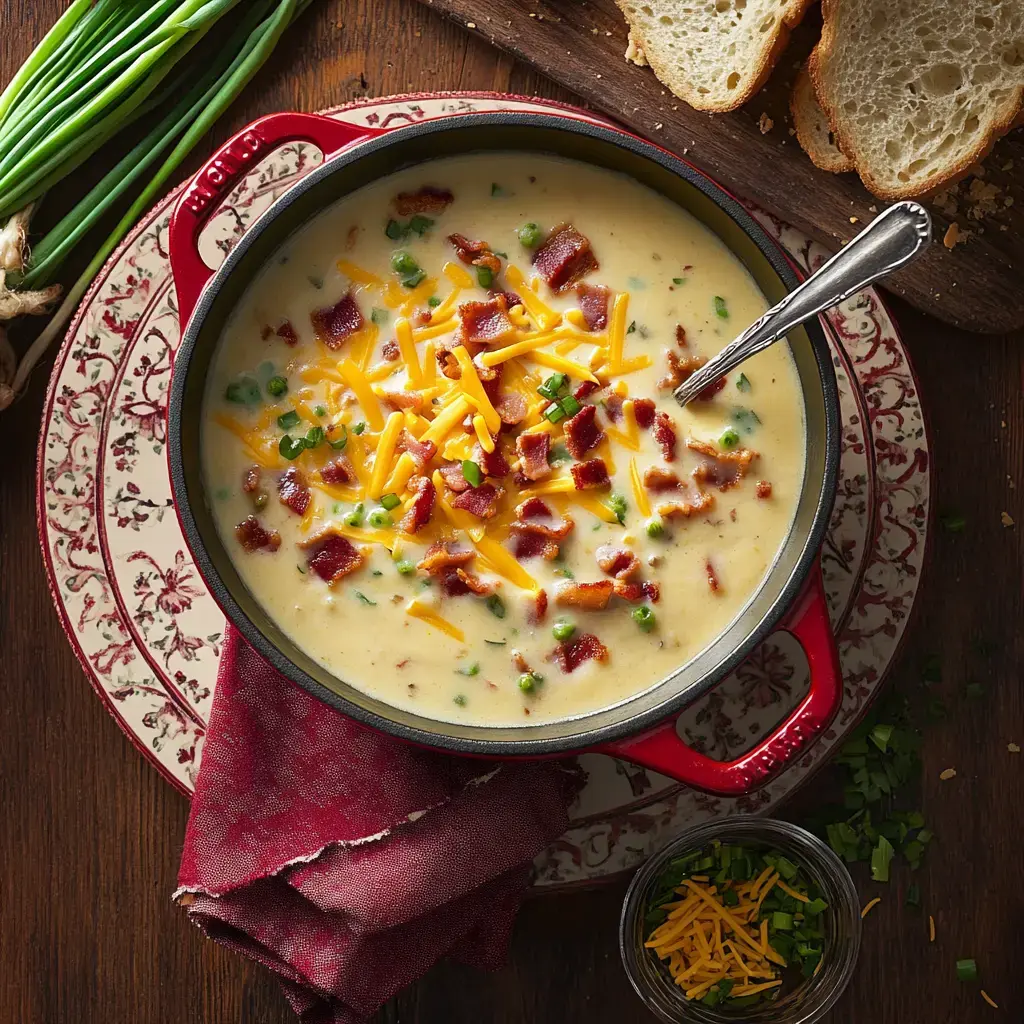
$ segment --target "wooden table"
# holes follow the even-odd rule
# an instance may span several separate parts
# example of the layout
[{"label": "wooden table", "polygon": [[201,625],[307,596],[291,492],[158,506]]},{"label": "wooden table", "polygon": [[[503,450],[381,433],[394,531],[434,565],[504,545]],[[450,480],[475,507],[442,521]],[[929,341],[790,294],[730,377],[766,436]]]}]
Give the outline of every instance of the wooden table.
[{"label": "wooden table", "polygon": [[[34,497],[35,451],[48,364],[36,372],[26,399],[0,416],[0,641],[3,649],[0,762],[0,923],[0,1022],[15,1024],[179,1024],[198,1021],[290,1022],[294,1019],[270,975],[202,938],[170,903],[188,806],[133,750],[95,698],[65,640],[50,602],[36,537]],[[936,916],[937,940],[928,945],[925,917],[898,904],[894,888],[868,918],[858,973],[831,1020],[837,1023],[933,1024],[1024,1020],[1024,1000],[1016,956],[1022,949],[1021,838],[1024,834],[1024,756],[1008,752],[1007,743],[1024,744],[1021,536],[1024,512],[1016,487],[1024,478],[1024,336],[986,339],[960,334],[896,302],[895,310],[916,361],[931,421],[938,508],[966,516],[964,533],[935,532],[924,597],[892,685],[915,695],[926,655],[941,655],[944,682],[934,688],[951,714],[926,728],[921,804],[938,837],[920,874],[926,912]],[[288,35],[276,55],[209,139],[209,146],[259,114],[279,109],[317,109],[355,97],[413,90],[475,88],[539,94],[571,101],[571,96],[410,0],[321,0]],[[617,915],[625,883],[534,901],[523,907],[507,969],[493,976],[449,966],[438,968],[381,1012],[381,1022],[571,1024],[652,1020],[629,990],[616,950]],[[6,82],[64,5],[64,0],[0,0],[0,82]],[[987,989],[1002,1005],[996,1013],[954,975],[955,959],[976,956]],[[983,697],[966,700],[963,689],[971,680],[985,684]],[[957,778],[941,783],[938,772],[955,765]],[[820,781],[799,797],[812,803]],[[1001,525],[1004,510],[1021,526]]]}]

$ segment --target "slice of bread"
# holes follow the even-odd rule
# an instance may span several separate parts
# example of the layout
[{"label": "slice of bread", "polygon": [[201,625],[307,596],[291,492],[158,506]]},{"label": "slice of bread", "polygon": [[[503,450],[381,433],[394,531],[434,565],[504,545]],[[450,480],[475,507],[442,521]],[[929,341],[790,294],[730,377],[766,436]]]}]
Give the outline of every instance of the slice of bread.
[{"label": "slice of bread", "polygon": [[639,48],[661,82],[677,96],[696,109],[719,112],[730,111],[744,104],[764,83],[788,41],[791,28],[799,23],[812,0],[615,0],[629,23],[632,45]]},{"label": "slice of bread", "polygon": [[995,141],[1017,123],[1024,98],[1024,3],[1015,0],[822,0],[823,33],[808,63],[815,93],[841,146],[870,190],[886,200],[926,196],[961,178],[989,152]]},{"label": "slice of bread", "polygon": [[809,73],[804,66],[798,74],[790,96],[790,110],[798,142],[818,169],[837,173],[848,172],[854,169],[853,164],[838,147],[830,125],[817,100]]}]

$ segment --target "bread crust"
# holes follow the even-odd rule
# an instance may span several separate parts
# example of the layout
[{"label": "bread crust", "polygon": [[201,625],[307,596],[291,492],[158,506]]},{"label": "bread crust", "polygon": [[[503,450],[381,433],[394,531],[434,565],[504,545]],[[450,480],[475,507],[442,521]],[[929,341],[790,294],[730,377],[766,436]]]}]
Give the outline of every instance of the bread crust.
[{"label": "bread crust", "polygon": [[[817,168],[834,173],[846,173],[854,170],[854,164],[839,147],[837,139],[832,147],[820,145],[817,135],[809,119],[820,106],[815,96],[813,83],[805,65],[799,72],[790,93],[789,106],[798,142]],[[828,122],[823,108],[820,116]]]},{"label": "bread crust", "polygon": [[913,198],[928,198],[968,176],[972,167],[989,155],[998,139],[1024,122],[1024,84],[1013,91],[1003,106],[1005,114],[998,117],[989,133],[980,139],[978,144],[946,169],[917,184],[910,183],[902,187],[892,187],[876,178],[867,164],[859,158],[856,146],[836,107],[825,89],[823,65],[833,56],[838,36],[837,23],[838,13],[843,3],[862,0],[821,0],[823,26],[820,40],[808,58],[807,67],[819,104],[829,121],[838,145],[849,157],[867,189],[882,200],[891,201]]},{"label": "bread crust", "polygon": [[747,87],[726,104],[710,102],[694,89],[681,88],[678,92],[670,83],[674,77],[671,70],[662,62],[660,53],[653,54],[639,25],[631,20],[626,8],[629,0],[616,0],[617,5],[625,18],[634,38],[641,49],[647,62],[660,82],[680,99],[695,109],[715,113],[725,113],[738,109],[763,87],[788,43],[792,29],[799,25],[814,0],[796,0],[788,6],[779,22],[772,44],[758,62]]}]

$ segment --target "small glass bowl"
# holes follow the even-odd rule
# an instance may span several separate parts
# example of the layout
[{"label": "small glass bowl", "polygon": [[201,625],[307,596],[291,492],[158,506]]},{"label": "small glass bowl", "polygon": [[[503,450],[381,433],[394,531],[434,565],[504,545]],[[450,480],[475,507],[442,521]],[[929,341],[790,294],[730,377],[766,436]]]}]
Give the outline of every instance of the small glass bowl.
[{"label": "small glass bowl", "polygon": [[[699,826],[681,834],[653,857],[637,872],[626,894],[620,922],[620,953],[631,984],[648,1008],[667,1024],[814,1024],[834,1006],[853,974],[860,948],[861,922],[857,892],[844,865],[828,846],[805,830],[784,821],[747,816],[734,816]],[[670,860],[715,841],[764,846],[779,850],[804,868],[830,906],[823,916],[825,939],[823,958],[816,973],[791,989],[784,985],[779,998],[739,1010],[709,1007],[698,1000],[686,1000],[680,988],[672,982],[657,956],[645,947],[644,913],[657,879]]]}]

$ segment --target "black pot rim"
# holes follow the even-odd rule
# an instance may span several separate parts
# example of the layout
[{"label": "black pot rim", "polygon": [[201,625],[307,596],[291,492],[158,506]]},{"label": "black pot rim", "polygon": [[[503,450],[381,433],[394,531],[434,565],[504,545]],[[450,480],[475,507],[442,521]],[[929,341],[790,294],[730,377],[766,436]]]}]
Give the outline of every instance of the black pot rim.
[{"label": "black pot rim", "polygon": [[175,358],[168,404],[168,457],[175,508],[194,562],[211,595],[243,637],[275,670],[322,701],[360,723],[418,745],[468,756],[507,758],[535,758],[579,753],[650,729],[695,701],[734,670],[779,624],[804,587],[814,567],[827,528],[837,487],[840,454],[838,390],[830,350],[820,323],[815,319],[803,325],[813,349],[825,409],[824,468],[815,510],[800,553],[785,585],[762,619],[715,669],[654,708],[629,715],[606,726],[578,731],[581,718],[564,719],[566,734],[538,739],[498,740],[451,735],[413,727],[355,704],[307,674],[273,645],[237,602],[213,564],[187,498],[185,463],[180,427],[188,370],[204,320],[222,287],[255,240],[303,194],[340,169],[410,137],[490,126],[510,125],[550,129],[600,140],[657,164],[694,187],[721,209],[751,241],[789,291],[801,281],[785,253],[733,196],[699,170],[661,147],[622,130],[559,114],[502,112],[453,115],[399,128],[336,154],[296,182],[263,213],[236,243],[204,289],[182,334]]}]

